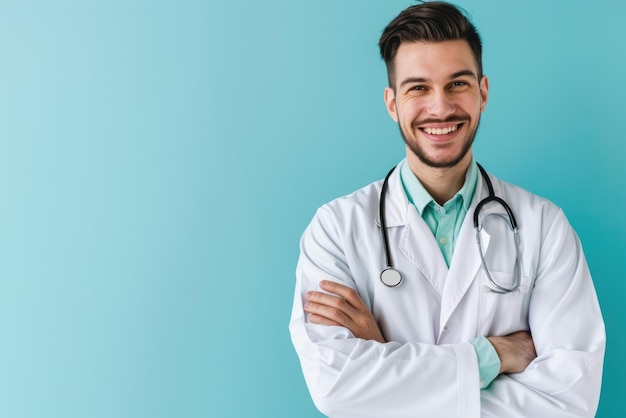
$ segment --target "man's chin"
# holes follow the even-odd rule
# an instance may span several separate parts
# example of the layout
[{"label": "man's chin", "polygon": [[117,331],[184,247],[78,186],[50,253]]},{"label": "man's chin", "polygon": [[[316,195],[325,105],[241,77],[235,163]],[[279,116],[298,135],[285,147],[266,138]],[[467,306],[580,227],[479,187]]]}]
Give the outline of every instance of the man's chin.
[{"label": "man's chin", "polygon": [[452,168],[457,166],[462,163],[467,155],[468,155],[469,149],[465,149],[461,152],[456,154],[450,155],[428,155],[420,150],[416,150],[409,147],[414,155],[419,159],[421,163],[429,167],[434,168]]}]

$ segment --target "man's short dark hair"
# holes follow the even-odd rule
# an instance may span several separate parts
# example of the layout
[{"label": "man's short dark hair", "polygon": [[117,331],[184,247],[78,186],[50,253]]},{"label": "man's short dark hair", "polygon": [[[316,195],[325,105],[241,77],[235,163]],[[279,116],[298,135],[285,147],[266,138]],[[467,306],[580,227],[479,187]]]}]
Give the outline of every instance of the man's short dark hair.
[{"label": "man's short dark hair", "polygon": [[395,57],[401,42],[438,42],[454,40],[463,40],[467,41],[473,53],[478,69],[479,81],[482,77],[482,42],[479,34],[475,27],[468,18],[465,11],[449,3],[437,1],[433,2],[426,2],[411,6],[404,10],[386,26],[379,40],[380,53],[387,67],[389,86],[395,89]]}]

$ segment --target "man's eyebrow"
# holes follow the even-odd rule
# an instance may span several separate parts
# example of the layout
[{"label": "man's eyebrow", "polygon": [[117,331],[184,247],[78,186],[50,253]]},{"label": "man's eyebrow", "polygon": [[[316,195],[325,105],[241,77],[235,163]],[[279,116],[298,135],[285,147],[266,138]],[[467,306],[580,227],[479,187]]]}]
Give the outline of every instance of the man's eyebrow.
[{"label": "man's eyebrow", "polygon": [[410,77],[401,81],[401,82],[398,87],[402,87],[406,85],[406,84],[415,83],[423,83],[429,81],[425,78],[421,77]]},{"label": "man's eyebrow", "polygon": [[476,73],[468,69],[464,70],[462,70],[452,74],[449,79],[453,79],[458,77],[467,76],[473,77],[477,79],[478,79],[478,77]]}]

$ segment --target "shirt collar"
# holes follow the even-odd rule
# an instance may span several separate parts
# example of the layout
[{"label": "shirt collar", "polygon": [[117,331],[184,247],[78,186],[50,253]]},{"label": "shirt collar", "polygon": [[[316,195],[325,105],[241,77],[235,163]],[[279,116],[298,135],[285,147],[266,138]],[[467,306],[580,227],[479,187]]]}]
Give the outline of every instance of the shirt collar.
[{"label": "shirt collar", "polygon": [[[433,198],[426,190],[411,170],[405,158],[400,164],[400,176],[403,187],[408,199],[415,207],[420,215],[422,215],[426,206],[432,202],[436,204]],[[464,185],[462,187],[449,202],[460,197],[464,208],[467,212],[471,204],[476,188],[478,176],[478,168],[473,158],[466,173]]]}]

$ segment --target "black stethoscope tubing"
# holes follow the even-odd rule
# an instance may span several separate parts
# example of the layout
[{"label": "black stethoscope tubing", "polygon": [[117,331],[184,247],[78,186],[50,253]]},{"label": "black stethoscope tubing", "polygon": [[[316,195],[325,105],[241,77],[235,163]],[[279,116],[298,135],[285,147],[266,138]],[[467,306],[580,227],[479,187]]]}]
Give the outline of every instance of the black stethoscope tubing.
[{"label": "black stethoscope tubing", "polygon": [[481,174],[487,185],[489,194],[486,198],[480,201],[474,211],[473,219],[474,227],[478,228],[479,221],[478,219],[480,211],[484,205],[492,201],[498,202],[506,211],[508,215],[511,225],[512,229],[517,229],[517,223],[515,219],[514,215],[511,209],[507,203],[502,199],[496,196],[494,191],[493,186],[486,172],[482,166],[477,163],[477,165],[481,173]]},{"label": "black stethoscope tubing", "polygon": [[381,281],[388,287],[394,287],[399,285],[402,281],[402,274],[392,266],[389,242],[387,233],[385,211],[385,203],[389,177],[390,177],[396,167],[393,167],[388,173],[385,178],[382,187],[379,202],[379,212],[385,256],[386,268],[381,272],[380,277]]},{"label": "black stethoscope tubing", "polygon": [[[402,276],[400,272],[393,267],[386,224],[385,209],[386,196],[388,187],[389,179],[396,167],[393,167],[388,173],[385,178],[382,185],[379,202],[379,220],[381,228],[385,257],[386,268],[381,272],[380,279],[387,287],[397,287],[402,281]],[[504,208],[508,216],[511,228],[515,234],[516,246],[519,246],[519,237],[517,231],[517,222],[511,209],[507,203],[502,199],[496,196],[491,182],[488,175],[482,166],[477,163],[480,172],[487,185],[489,195],[478,203],[474,211],[473,220],[475,230],[478,231],[479,225],[479,214],[483,206],[490,202],[496,202]],[[516,247],[517,255],[515,264],[516,272],[516,280],[513,287],[507,287],[499,285],[492,278],[488,270],[483,256],[481,247],[481,261],[490,283],[493,287],[488,289],[488,291],[501,294],[518,291],[522,291],[520,283],[519,270],[519,248]],[[479,248],[482,245],[478,241]]]}]

